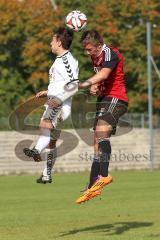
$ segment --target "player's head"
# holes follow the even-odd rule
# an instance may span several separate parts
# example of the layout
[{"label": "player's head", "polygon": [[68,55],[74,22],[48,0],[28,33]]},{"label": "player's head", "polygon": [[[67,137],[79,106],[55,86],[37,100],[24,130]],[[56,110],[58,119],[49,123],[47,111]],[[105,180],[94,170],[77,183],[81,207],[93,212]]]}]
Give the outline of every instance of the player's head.
[{"label": "player's head", "polygon": [[95,30],[88,30],[84,31],[81,37],[81,41],[88,55],[94,56],[98,56],[100,53],[102,49],[103,43],[104,43],[103,40],[102,36]]},{"label": "player's head", "polygon": [[57,50],[60,48],[67,50],[70,48],[73,38],[73,31],[64,27],[60,27],[54,31],[54,33],[51,44],[52,51],[53,53],[57,53]]}]

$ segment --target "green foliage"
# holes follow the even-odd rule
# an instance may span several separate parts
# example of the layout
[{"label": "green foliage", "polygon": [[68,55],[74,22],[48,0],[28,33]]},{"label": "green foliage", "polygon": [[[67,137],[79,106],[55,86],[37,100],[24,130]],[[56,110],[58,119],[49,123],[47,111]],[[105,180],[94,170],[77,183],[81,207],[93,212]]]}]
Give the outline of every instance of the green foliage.
[{"label": "green foliage", "polygon": [[[8,115],[12,112],[19,102],[24,100],[24,96],[23,95],[25,89],[27,95],[27,85],[23,80],[20,73],[16,70],[12,69],[3,69],[1,72],[0,91],[0,97],[1,95],[0,102],[1,106],[0,111],[0,116],[4,116],[4,112],[5,113]],[[23,85],[23,89],[22,87]]]},{"label": "green foliage", "polygon": [[0,106],[1,104],[0,112],[0,116],[8,115],[11,111],[23,97],[24,89],[26,88],[26,84],[23,78],[23,70],[21,67],[21,57],[22,47],[24,39],[24,26],[20,6],[18,2],[14,0],[12,1],[6,1],[2,0],[0,3],[0,20],[1,24],[0,33],[0,90]]},{"label": "green foliage", "polygon": [[[96,17],[97,21],[92,25],[98,30],[103,33],[107,43],[117,46],[123,54],[124,58],[127,86],[129,91],[130,107],[130,111],[143,112],[147,112],[147,60],[146,37],[146,22],[151,21],[152,25],[157,24],[157,32],[160,32],[160,25],[158,25],[158,21],[160,22],[159,8],[159,4],[157,0],[150,1],[146,0],[142,2],[142,1],[131,0],[119,1],[121,0],[105,1],[105,0],[95,6]],[[153,72],[153,82],[154,80],[153,88],[153,92],[156,97],[156,101],[159,98],[155,92],[155,84],[160,91],[160,83],[155,76]],[[159,45],[158,38],[158,34],[155,34],[155,30],[152,26],[153,36],[154,47]],[[156,111],[160,111],[159,110],[154,101],[154,106]],[[155,50],[152,54],[155,55]]]},{"label": "green foliage", "polygon": [[[127,84],[130,100],[130,111],[135,112],[147,112],[147,63],[146,38],[146,22],[151,20],[152,26],[153,55],[158,66],[160,66],[160,61],[159,57],[160,53],[160,6],[158,0],[139,0],[123,0],[125,1],[115,0],[112,1],[100,0],[95,1],[91,0],[86,1],[84,0],[60,0],[62,1],[54,0],[57,6],[57,10],[53,8],[50,0],[26,0],[22,1],[16,0],[0,0],[0,20],[1,24],[0,31],[0,85],[1,89],[0,94],[0,103],[1,105],[0,116],[8,116],[11,110],[37,91],[46,88],[48,83],[48,70],[53,59],[50,49],[50,44],[53,30],[57,27],[64,24],[65,17],[71,10],[81,10],[87,15],[88,19],[87,28],[96,28],[104,37],[106,43],[114,45],[120,49],[124,56],[125,69]],[[80,42],[81,32],[74,33],[75,36],[72,48],[73,55],[79,60],[80,66],[80,79],[84,80],[93,74],[90,58],[85,55]],[[153,90],[154,96],[153,100],[155,113],[158,113],[160,108],[160,83],[154,71],[153,72]]]}]

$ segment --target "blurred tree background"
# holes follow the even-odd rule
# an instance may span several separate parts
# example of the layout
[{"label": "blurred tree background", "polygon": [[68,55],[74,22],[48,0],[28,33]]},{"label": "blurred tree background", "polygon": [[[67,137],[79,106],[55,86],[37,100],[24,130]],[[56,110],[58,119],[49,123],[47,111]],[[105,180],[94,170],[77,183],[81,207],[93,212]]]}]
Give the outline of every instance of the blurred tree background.
[{"label": "blurred tree background", "polygon": [[[48,84],[48,71],[54,58],[50,50],[50,44],[53,30],[59,26],[64,25],[65,17],[71,10],[81,10],[87,15],[88,19],[87,29],[91,28],[95,28],[104,36],[106,44],[116,46],[123,53],[125,66],[126,80],[130,101],[130,112],[142,113],[147,113],[147,60],[146,37],[146,22],[150,21],[152,25],[152,53],[157,65],[160,66],[160,4],[159,0],[114,0],[110,1],[106,0],[60,0],[54,0],[54,5],[48,0],[0,0],[0,20],[1,24],[0,29],[0,117],[7,116],[20,104],[33,95],[38,91],[46,88]],[[81,32],[77,32],[75,36],[72,48],[73,55],[79,60],[80,66],[80,79],[84,80],[92,74],[90,59],[84,53],[79,41],[81,36]],[[153,70],[153,95],[154,113],[160,113],[160,81]]]}]

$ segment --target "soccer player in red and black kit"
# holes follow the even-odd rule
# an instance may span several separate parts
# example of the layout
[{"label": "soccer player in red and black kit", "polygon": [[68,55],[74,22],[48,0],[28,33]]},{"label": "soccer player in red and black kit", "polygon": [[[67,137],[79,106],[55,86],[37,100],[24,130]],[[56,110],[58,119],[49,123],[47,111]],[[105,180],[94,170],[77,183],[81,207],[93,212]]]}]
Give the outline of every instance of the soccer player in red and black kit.
[{"label": "soccer player in red and black kit", "polygon": [[110,136],[115,133],[117,124],[119,119],[123,114],[127,112],[128,103],[128,99],[126,91],[125,83],[125,79],[123,69],[123,57],[121,53],[116,48],[108,47],[105,43],[104,45],[103,39],[99,33],[95,30],[87,30],[82,34],[81,41],[85,50],[91,57],[95,74],[87,80],[82,83],[79,83],[79,88],[90,87],[91,94],[95,95],[98,93],[96,108],[97,112],[96,113],[94,129],[95,130],[94,149],[94,158],[91,169],[90,178],[90,182],[87,189],[81,197],[76,200],[76,203],[81,203],[91,199],[96,196],[101,194],[103,187],[108,184],[113,180],[111,175],[108,175],[109,162],[111,151]]}]

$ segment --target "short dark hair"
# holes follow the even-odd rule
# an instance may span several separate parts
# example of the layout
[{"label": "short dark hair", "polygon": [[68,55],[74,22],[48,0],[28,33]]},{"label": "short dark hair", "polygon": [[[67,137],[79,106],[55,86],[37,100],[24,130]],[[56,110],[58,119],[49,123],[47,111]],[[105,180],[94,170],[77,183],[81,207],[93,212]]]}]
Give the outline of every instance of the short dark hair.
[{"label": "short dark hair", "polygon": [[64,27],[60,27],[54,31],[55,36],[56,34],[57,39],[59,39],[61,41],[62,45],[63,48],[67,50],[69,49],[72,43],[73,37],[73,31]]},{"label": "short dark hair", "polygon": [[88,30],[84,31],[81,37],[81,41],[84,46],[85,46],[90,43],[91,44],[93,44],[95,46],[101,44],[99,45],[103,45],[104,44],[103,37],[95,30]]}]

